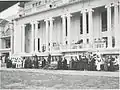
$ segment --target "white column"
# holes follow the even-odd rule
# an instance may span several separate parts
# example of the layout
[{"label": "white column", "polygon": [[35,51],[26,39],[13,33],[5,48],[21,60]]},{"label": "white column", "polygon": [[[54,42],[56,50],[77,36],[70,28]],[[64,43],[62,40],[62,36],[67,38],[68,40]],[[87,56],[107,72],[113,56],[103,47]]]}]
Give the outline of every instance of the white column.
[{"label": "white column", "polygon": [[66,16],[64,15],[60,16],[62,17],[62,28],[63,35],[62,38],[63,36],[62,40],[64,46],[66,43],[65,39],[66,37]]},{"label": "white column", "polygon": [[11,48],[11,54],[15,53],[14,52],[14,46],[13,48],[14,44],[14,40],[13,42],[14,38],[13,37],[14,33],[13,26],[13,22],[10,23],[11,36],[11,46],[10,44]]},{"label": "white column", "polygon": [[115,46],[116,48],[119,47],[119,34],[118,29],[119,31],[118,22],[119,18],[118,17],[118,5],[116,3],[114,6],[114,25],[115,37]]},{"label": "white column", "polygon": [[87,31],[86,18],[86,11],[84,9],[82,12],[83,18],[82,16],[83,21],[82,19],[83,27],[83,44],[85,45],[87,42],[86,37]]},{"label": "white column", "polygon": [[119,29],[120,27],[120,0],[119,1],[119,5],[118,3],[119,7]]},{"label": "white column", "polygon": [[22,25],[22,53],[25,53],[25,25]]},{"label": "white column", "polygon": [[36,20],[35,25],[35,51],[37,54],[38,50],[38,22]]},{"label": "white column", "polygon": [[46,24],[46,52],[50,51],[49,50],[49,43],[48,36],[49,36],[48,33],[49,26],[48,28],[49,22],[48,20],[45,20]]},{"label": "white column", "polygon": [[90,43],[93,47],[93,39],[94,41],[93,34],[93,11],[94,10],[90,9],[88,11],[88,22],[89,20],[88,25],[90,37]]},{"label": "white column", "polygon": [[111,5],[107,6],[107,30],[109,35],[108,36],[108,48],[112,48],[112,38],[111,34],[112,36],[111,31],[111,6],[109,6]]},{"label": "white column", "polygon": [[35,52],[34,51],[34,23],[32,21],[31,26],[31,53]]},{"label": "white column", "polygon": [[[17,52],[16,47],[17,46],[16,43],[16,39],[17,35],[16,32],[18,27],[16,21],[14,19],[14,25],[13,29],[14,27],[14,32],[13,33],[14,37],[13,41],[14,43],[13,44],[14,48],[13,46],[14,50],[14,54],[18,53]],[[22,31],[20,30],[19,30],[20,32]]]},{"label": "white column", "polygon": [[69,46],[71,42],[70,39],[71,41],[70,36],[71,32],[70,34],[71,30],[70,31],[71,27],[71,15],[69,14],[67,14],[67,38],[68,44]]},{"label": "white column", "polygon": [[52,35],[53,31],[53,19],[52,18],[48,19],[50,20],[50,51],[52,51],[53,42],[52,37],[53,33]]}]

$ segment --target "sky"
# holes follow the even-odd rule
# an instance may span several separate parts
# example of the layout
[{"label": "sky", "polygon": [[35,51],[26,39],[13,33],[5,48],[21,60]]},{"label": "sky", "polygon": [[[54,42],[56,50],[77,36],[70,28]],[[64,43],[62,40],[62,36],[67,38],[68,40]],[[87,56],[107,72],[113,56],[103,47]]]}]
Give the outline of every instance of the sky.
[{"label": "sky", "polygon": [[18,14],[17,13],[19,8],[18,5],[20,3],[18,3],[14,5],[5,10],[1,12],[0,13],[0,18],[4,19],[10,16]]}]

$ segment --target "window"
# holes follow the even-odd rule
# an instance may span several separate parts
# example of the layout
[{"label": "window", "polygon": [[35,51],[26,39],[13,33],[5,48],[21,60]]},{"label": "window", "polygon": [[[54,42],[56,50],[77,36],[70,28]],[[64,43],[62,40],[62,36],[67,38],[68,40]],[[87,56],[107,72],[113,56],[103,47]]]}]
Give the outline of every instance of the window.
[{"label": "window", "polygon": [[101,13],[102,25],[102,32],[107,31],[107,11],[105,11]]},{"label": "window", "polygon": [[88,22],[88,13],[86,16],[86,24],[87,28],[85,29],[87,29],[87,33],[89,33]]},{"label": "window", "polygon": [[80,34],[83,34],[83,25],[82,20],[82,16],[80,16]]}]

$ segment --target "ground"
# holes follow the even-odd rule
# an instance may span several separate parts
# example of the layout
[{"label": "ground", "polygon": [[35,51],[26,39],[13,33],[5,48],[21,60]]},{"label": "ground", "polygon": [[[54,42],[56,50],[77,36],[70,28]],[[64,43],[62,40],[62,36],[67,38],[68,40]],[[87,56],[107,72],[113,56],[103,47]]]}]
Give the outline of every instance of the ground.
[{"label": "ground", "polygon": [[[47,90],[45,89],[50,90],[58,89],[62,90],[73,89],[73,90],[78,89],[119,89],[119,73],[113,72],[99,72],[93,71],[95,72],[85,71],[72,71],[54,70],[49,70],[51,71],[46,70],[42,70],[38,69],[39,70],[31,69],[2,69],[4,70],[0,70],[1,76],[0,88],[3,89],[32,89]],[[101,73],[103,74],[100,74]]]}]

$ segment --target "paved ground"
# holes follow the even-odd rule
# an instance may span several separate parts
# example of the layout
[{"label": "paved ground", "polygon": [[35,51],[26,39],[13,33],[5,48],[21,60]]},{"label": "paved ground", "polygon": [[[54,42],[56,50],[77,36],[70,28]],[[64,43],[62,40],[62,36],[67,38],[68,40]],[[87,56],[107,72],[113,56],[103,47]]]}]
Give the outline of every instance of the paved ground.
[{"label": "paved ground", "polygon": [[61,90],[74,89],[72,90],[79,89],[119,89],[119,72],[105,72],[99,71],[101,72],[93,71],[81,71],[63,70],[49,70],[31,69],[2,69],[0,70],[1,76],[0,74],[1,79],[0,88],[3,89],[29,89],[50,90],[54,90],[58,89]]},{"label": "paved ground", "polygon": [[36,69],[13,69],[4,68],[0,69],[0,70],[11,71],[16,71],[17,70],[18,71],[31,72],[46,73],[57,74],[73,75],[82,75],[95,76],[104,76],[115,77],[119,77],[119,72],[118,71],[114,72],[98,71],[83,71],[69,70],[50,70]]}]

